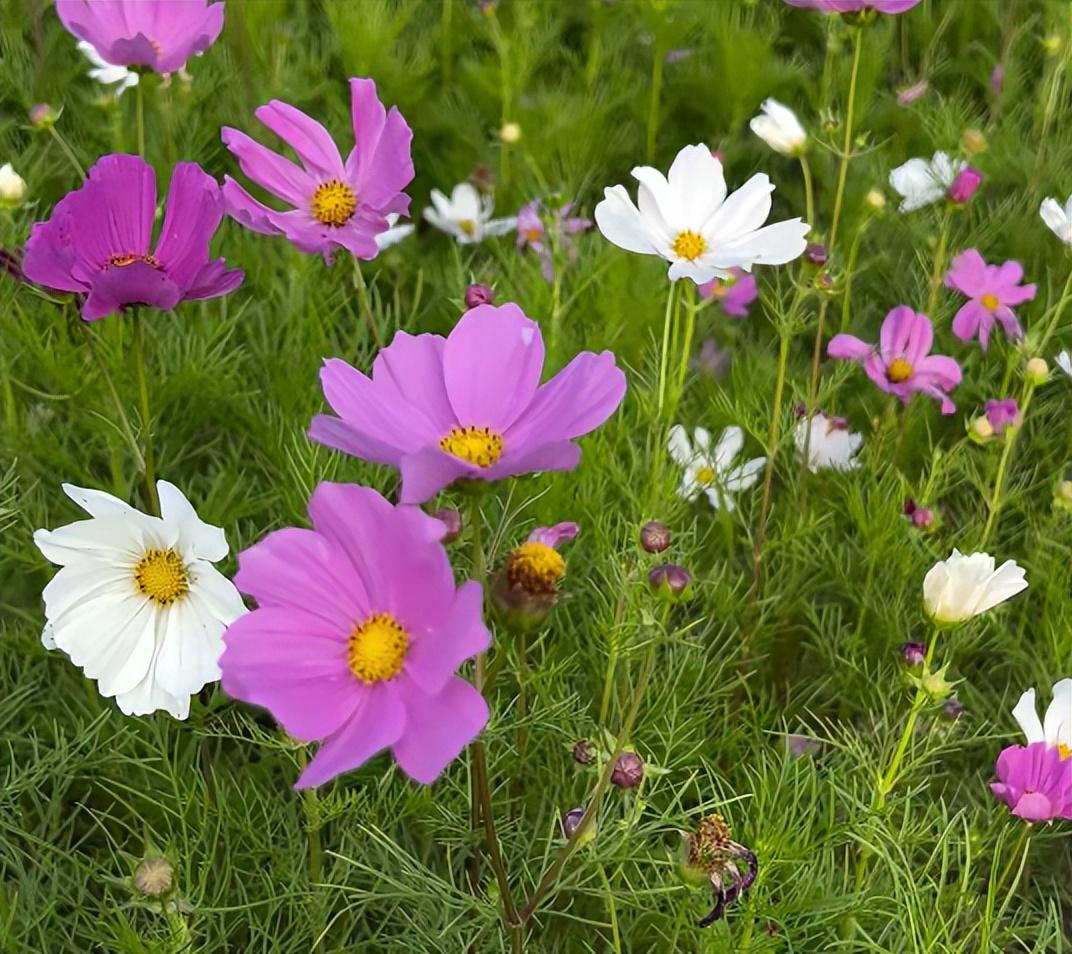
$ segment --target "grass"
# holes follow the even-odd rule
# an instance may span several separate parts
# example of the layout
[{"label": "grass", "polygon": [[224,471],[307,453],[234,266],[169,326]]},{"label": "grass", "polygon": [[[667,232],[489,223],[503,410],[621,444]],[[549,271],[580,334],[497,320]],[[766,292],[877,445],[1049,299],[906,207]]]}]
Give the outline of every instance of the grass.
[{"label": "grass", "polygon": [[[1072,673],[1072,533],[1052,494],[1070,461],[1072,382],[1058,374],[1037,390],[1008,464],[988,551],[1027,567],[1029,591],[938,644],[967,711],[952,720],[928,703],[888,796],[876,797],[913,703],[896,648],[907,639],[929,640],[920,582],[934,561],[981,542],[1002,448],[970,443],[964,429],[985,398],[1021,395],[1022,367],[1054,319],[1071,264],[1036,214],[1042,197],[1070,191],[1072,23],[1062,0],[925,0],[917,9],[864,30],[851,149],[829,289],[815,289],[813,265],[760,270],[760,300],[743,322],[700,311],[696,340],[714,337],[733,354],[728,376],[689,375],[676,418],[689,426],[743,426],[750,456],[761,456],[779,422],[758,585],[752,575],[762,504],[758,486],[728,519],[676,498],[655,406],[666,265],[623,252],[589,232],[564,277],[550,364],[558,368],[579,349],[614,349],[631,387],[620,413],[588,439],[576,473],[520,479],[483,502],[487,561],[494,564],[536,524],[579,521],[563,601],[521,659],[516,639],[500,628],[495,650],[504,660],[485,739],[499,835],[515,898],[528,897],[560,846],[558,814],[583,803],[596,778],[569,757],[573,742],[620,728],[648,649],[655,668],[628,740],[655,770],[638,790],[609,792],[592,841],[573,855],[525,930],[526,952],[1056,952],[1072,950],[1072,876],[1067,823],[1029,831],[987,792],[995,754],[1017,734],[1009,712],[1022,690]],[[31,543],[31,531],[75,519],[60,482],[99,487],[144,506],[141,476],[93,351],[137,421],[131,322],[114,316],[87,328],[73,311],[0,274],[0,742],[0,952],[510,951],[489,865],[470,888],[469,761],[461,757],[431,789],[412,784],[381,758],[304,800],[289,788],[306,754],[266,717],[212,690],[195,699],[189,721],[125,718],[61,656],[41,648],[41,590],[53,572]],[[812,132],[817,235],[828,235],[837,191],[852,33],[842,21],[774,2],[504,2],[486,11],[464,2],[230,0],[223,38],[191,66],[192,84],[144,79],[146,152],[163,183],[173,162],[193,158],[218,177],[236,168],[218,139],[222,124],[254,131],[253,108],[275,96],[298,105],[348,137],[347,76],[369,74],[414,127],[414,207],[483,166],[496,181],[496,208],[506,215],[537,194],[575,198],[585,212],[637,162],[666,167],[681,145],[700,140],[725,151],[731,185],[762,169],[777,183],[776,219],[804,212],[801,169],[749,134],[746,121],[769,94],[793,106]],[[236,295],[144,317],[157,473],[178,484],[239,551],[279,525],[303,525],[305,500],[318,481],[338,478],[394,490],[391,473],[310,444],[303,431],[322,403],[316,369],[327,355],[367,368],[374,350],[346,262],[333,267],[227,222],[216,244],[248,277]],[[935,210],[874,213],[864,196],[909,156],[959,150],[967,129],[982,132],[984,189],[950,221],[949,251],[977,246],[989,261],[1018,258],[1040,294],[1020,311],[1029,335],[1021,350],[999,338],[985,355],[951,337],[956,295],[937,289],[937,348],[964,362],[957,415],[943,419],[930,401],[891,410],[858,370],[823,364],[816,402],[867,436],[859,471],[811,476],[792,457],[792,405],[808,398],[818,311],[830,332],[845,326],[870,341],[890,306],[926,304],[940,222]],[[0,247],[13,251],[99,154],[136,148],[135,94],[105,102],[49,4],[5,0],[0,26],[0,154],[29,180],[28,202],[0,214]],[[509,237],[466,249],[426,230],[363,267],[380,331],[449,331],[469,280],[484,281],[546,323],[554,292]],[[679,877],[678,832],[719,810],[761,861],[757,884],[721,923],[699,930],[711,893]],[[672,557],[694,573],[693,595],[660,625],[644,579],[655,559],[636,546],[639,525],[654,516],[673,529]],[[156,853],[176,866],[172,905],[146,901],[130,885],[136,864]],[[908,495],[936,508],[941,520],[931,533],[916,532],[900,513]],[[26,110],[42,99],[63,110],[55,136],[27,129]],[[895,90],[924,77],[931,89],[909,108],[896,104]],[[816,750],[797,759],[786,748],[791,732],[818,739]],[[1066,315],[1042,353],[1072,344]],[[784,394],[775,407],[780,335],[786,340]],[[520,143],[499,142],[503,121],[521,123]],[[990,92],[990,70],[1005,64],[1004,91]],[[469,566],[464,541],[452,552],[460,575]]]}]

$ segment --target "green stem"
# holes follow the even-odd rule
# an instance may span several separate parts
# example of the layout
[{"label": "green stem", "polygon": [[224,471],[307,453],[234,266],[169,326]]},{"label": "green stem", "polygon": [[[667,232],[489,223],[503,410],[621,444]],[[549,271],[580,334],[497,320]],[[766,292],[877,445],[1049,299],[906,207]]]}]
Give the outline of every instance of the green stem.
[{"label": "green stem", "polygon": [[648,163],[653,162],[655,157],[656,141],[659,122],[659,112],[663,71],[664,55],[661,42],[657,41],[653,46],[653,59],[651,85],[646,133],[646,156]]},{"label": "green stem", "polygon": [[870,220],[866,218],[856,231],[850,249],[845,271],[845,286],[842,301],[841,321],[839,330],[843,332],[847,330],[851,315],[851,299],[852,287],[859,250],[863,235],[866,230]]},{"label": "green stem", "polygon": [[698,309],[696,304],[697,288],[695,282],[689,280],[686,287],[686,320],[684,336],[681,347],[674,410],[679,406],[684,392],[692,346]]},{"label": "green stem", "polygon": [[77,173],[80,178],[84,179],[86,174],[84,168],[72,148],[65,139],[53,125],[49,125],[49,131],[50,135],[57,144]]},{"label": "green stem", "polygon": [[354,256],[353,261],[354,286],[357,291],[362,312],[369,327],[373,341],[378,349],[383,348],[383,340],[372,310],[367,287],[361,268],[360,260]]},{"label": "green stem", "polygon": [[1072,270],[1071,268],[1053,317],[1046,329],[1039,346],[1039,352],[1044,354],[1046,347],[1059,326],[1061,318],[1067,305],[1072,298]]},{"label": "green stem", "polygon": [[953,202],[947,202],[945,211],[941,219],[939,235],[929,286],[928,305],[927,315],[934,321],[935,313],[942,281],[942,275],[945,269],[945,261],[947,252],[951,218],[954,207]]},{"label": "green stem", "polygon": [[812,174],[806,154],[801,153],[799,157],[803,181],[805,195],[806,215],[806,221],[812,230],[816,229]]},{"label": "green stem", "polygon": [[144,82],[144,76],[142,76],[135,88],[136,93],[135,98],[136,127],[138,155],[144,158],[145,152],[144,93],[143,95]]},{"label": "green stem", "polygon": [[441,50],[441,66],[443,89],[451,89],[452,59],[452,17],[454,0],[442,0],[441,26],[440,30]]},{"label": "green stem", "polygon": [[999,878],[993,879],[993,865],[986,899],[984,915],[981,920],[979,954],[987,954],[991,949],[990,943],[993,925],[1000,922],[1013,898],[1012,888],[1008,893],[995,918],[993,911],[996,898],[1002,891],[1015,863],[1019,858],[1019,863],[1013,886],[1019,881],[1025,867],[1030,849],[1031,825],[1020,823],[1021,832],[1015,848],[1010,854],[1007,862]]},{"label": "green stem", "polygon": [[1034,382],[1029,378],[1025,383],[1019,408],[1022,420],[1020,426],[1014,429],[1006,429],[1004,436],[1004,445],[995,478],[993,491],[988,504],[988,515],[978,549],[983,550],[988,542],[997,522],[998,517],[1003,504],[1003,494],[1010,460],[1020,432],[1023,428],[1035,388]]},{"label": "green stem", "polygon": [[139,396],[139,402],[143,442],[142,465],[148,502],[153,514],[160,515],[160,509],[155,480],[155,466],[152,445],[152,422],[145,365],[143,319],[139,311],[135,307],[132,311],[133,347],[136,379]]},{"label": "green stem", "polygon": [[752,588],[758,587],[761,560],[771,496],[775,461],[779,440],[782,415],[782,403],[787,371],[790,341],[786,322],[782,321],[779,324],[779,359],[773,403],[768,435],[766,463],[760,513],[753,554],[753,573]]},{"label": "green stem", "polygon": [[311,787],[304,790],[302,794],[302,803],[306,820],[308,843],[308,867],[310,883],[316,885],[321,880],[323,855],[320,835],[321,825],[319,799],[315,788]]},{"label": "green stem", "polygon": [[110,395],[114,407],[118,417],[120,426],[135,456],[139,473],[144,471],[145,461],[136,434],[127,414],[106,364],[97,347],[95,337],[88,324],[85,328],[88,347],[97,365],[102,378]]}]

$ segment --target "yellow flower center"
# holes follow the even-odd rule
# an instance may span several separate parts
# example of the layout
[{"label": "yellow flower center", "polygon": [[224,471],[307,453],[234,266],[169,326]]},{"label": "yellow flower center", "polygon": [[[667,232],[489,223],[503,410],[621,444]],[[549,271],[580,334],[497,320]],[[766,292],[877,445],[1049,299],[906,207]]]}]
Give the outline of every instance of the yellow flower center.
[{"label": "yellow flower center", "polygon": [[672,249],[677,256],[691,261],[696,259],[706,251],[707,244],[703,237],[689,229],[680,233],[673,242]]},{"label": "yellow flower center", "polygon": [[134,579],[137,590],[160,606],[167,606],[186,595],[189,590],[189,580],[185,563],[174,550],[149,549],[134,568]]},{"label": "yellow flower center", "polygon": [[470,463],[485,468],[492,466],[502,456],[504,444],[503,436],[485,427],[454,427],[438,444],[442,450]]},{"label": "yellow flower center", "polygon": [[144,255],[131,253],[113,255],[108,259],[107,266],[120,267],[125,267],[139,261],[144,262],[157,270],[161,267],[159,262],[151,255]]},{"label": "yellow flower center", "polygon": [[901,383],[913,375],[913,367],[903,358],[898,357],[887,366],[886,376],[888,380],[893,383]]},{"label": "yellow flower center", "polygon": [[704,486],[709,486],[714,484],[717,476],[715,471],[712,467],[704,465],[698,468],[695,473],[694,478],[696,482]]},{"label": "yellow flower center", "polygon": [[390,614],[380,613],[371,616],[365,621],[354,628],[349,638],[347,660],[350,671],[359,679],[367,684],[372,684],[393,679],[401,669],[409,647],[409,634]]},{"label": "yellow flower center", "polygon": [[471,219],[463,219],[456,222],[461,231],[469,237],[474,237],[476,230],[476,222]]},{"label": "yellow flower center", "polygon": [[986,310],[994,311],[999,307],[1000,303],[998,298],[993,293],[986,293],[980,298],[981,303]]},{"label": "yellow flower center", "polygon": [[507,579],[510,586],[533,596],[550,595],[555,592],[557,585],[564,575],[566,567],[564,559],[554,548],[540,542],[530,541],[515,548],[507,557],[506,566]]},{"label": "yellow flower center", "polygon": [[1065,759],[1072,758],[1072,749],[1060,742],[1057,747],[1062,760]]},{"label": "yellow flower center", "polygon": [[331,179],[319,185],[313,195],[311,206],[313,216],[321,223],[333,227],[341,227],[351,218],[357,208],[357,197],[354,191],[346,184],[336,179]]},{"label": "yellow flower center", "polygon": [[525,236],[528,242],[537,242],[542,236],[542,230],[538,228],[534,227],[527,230],[526,229]]}]

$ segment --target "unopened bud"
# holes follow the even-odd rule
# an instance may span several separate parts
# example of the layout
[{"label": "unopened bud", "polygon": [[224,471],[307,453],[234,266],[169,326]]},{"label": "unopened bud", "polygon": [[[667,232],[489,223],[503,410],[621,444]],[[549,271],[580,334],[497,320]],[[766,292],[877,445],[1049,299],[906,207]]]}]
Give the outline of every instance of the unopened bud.
[{"label": "unopened bud", "polygon": [[881,212],[885,210],[887,203],[885,195],[878,189],[872,189],[866,194],[865,201],[867,206],[876,212]]},{"label": "unopened bud", "polygon": [[479,283],[468,286],[464,297],[466,308],[471,309],[484,304],[493,304],[495,297],[494,290],[486,284],[480,284]]},{"label": "unopened bud", "polygon": [[983,132],[976,128],[970,128],[965,130],[962,136],[962,144],[964,149],[968,154],[973,155],[983,152],[987,149],[987,141]]},{"label": "unopened bud", "polygon": [[958,205],[962,205],[968,202],[982,183],[982,173],[970,166],[962,170],[956,177],[947,190],[947,195],[950,201]]},{"label": "unopened bud", "polygon": [[1062,37],[1058,34],[1051,34],[1043,39],[1042,44],[1043,49],[1046,54],[1051,56],[1057,54],[1060,50],[1062,42]]},{"label": "unopened bud", "polygon": [[629,750],[621,752],[612,771],[611,780],[614,785],[620,788],[630,789],[639,785],[644,777],[644,764],[642,760],[635,752]]},{"label": "unopened bud", "polygon": [[640,541],[642,548],[649,553],[659,553],[664,551],[670,546],[671,538],[670,531],[666,525],[658,521],[650,521],[641,528]]},{"label": "unopened bud", "polygon": [[451,508],[443,508],[436,511],[433,516],[445,525],[446,532],[442,538],[441,542],[445,544],[451,543],[457,540],[461,534],[462,530],[462,518],[460,513],[457,509]]},{"label": "unopened bud", "polygon": [[1049,372],[1049,367],[1045,359],[1038,357],[1034,357],[1027,362],[1025,369],[1025,377],[1028,381],[1037,386],[1043,384],[1047,380]]},{"label": "unopened bud", "polygon": [[917,642],[908,642],[903,644],[900,651],[902,660],[906,666],[914,668],[922,665],[926,658],[927,648],[925,644]]},{"label": "unopened bud", "polygon": [[57,115],[48,103],[42,102],[34,105],[30,110],[28,114],[29,121],[32,127],[36,129],[46,129],[54,125]]},{"label": "unopened bud", "polygon": [[576,742],[572,750],[572,756],[577,763],[584,765],[592,764],[595,760],[595,756],[588,740],[582,740]]},{"label": "unopened bud", "polygon": [[994,429],[987,417],[983,415],[974,419],[971,424],[969,430],[969,436],[978,443],[983,443],[994,437]]},{"label": "unopened bud", "polygon": [[691,582],[691,574],[682,566],[675,564],[663,564],[652,569],[649,574],[649,584],[656,593],[669,600],[678,600],[687,596]]},{"label": "unopened bud", "polygon": [[28,189],[25,180],[15,171],[10,163],[0,166],[0,206],[15,206],[22,202]]},{"label": "unopened bud", "polygon": [[173,885],[173,868],[171,864],[166,858],[159,856],[152,856],[144,859],[137,867],[133,877],[134,885],[141,894],[151,898],[159,898],[169,893]]},{"label": "unopened bud", "polygon": [[511,144],[516,144],[522,139],[522,130],[520,125],[515,122],[507,122],[501,127],[500,134],[500,138],[504,143]]},{"label": "unopened bud", "polygon": [[584,815],[584,809],[579,807],[571,810],[562,815],[560,820],[563,834],[567,839],[573,838],[579,828]]},{"label": "unopened bud", "polygon": [[805,256],[810,263],[817,267],[821,267],[827,263],[829,256],[828,248],[824,245],[820,243],[809,243],[805,250]]},{"label": "unopened bud", "polygon": [[1058,485],[1054,497],[1054,504],[1059,508],[1072,510],[1072,480],[1062,480]]}]

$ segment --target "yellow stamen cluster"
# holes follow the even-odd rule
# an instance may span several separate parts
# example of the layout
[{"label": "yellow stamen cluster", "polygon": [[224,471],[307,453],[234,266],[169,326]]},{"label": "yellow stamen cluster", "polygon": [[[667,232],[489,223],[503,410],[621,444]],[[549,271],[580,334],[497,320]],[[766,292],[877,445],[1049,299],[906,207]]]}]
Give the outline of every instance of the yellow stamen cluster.
[{"label": "yellow stamen cluster", "polygon": [[313,195],[311,205],[312,214],[320,223],[332,227],[341,227],[351,218],[357,208],[357,196],[349,186],[337,179],[331,179],[319,185]]},{"label": "yellow stamen cluster", "polygon": [[186,595],[189,590],[189,579],[185,563],[174,550],[152,549],[146,551],[142,558],[134,567],[134,580],[137,590],[160,606],[168,606]]},{"label": "yellow stamen cluster", "polygon": [[697,483],[703,486],[712,486],[716,481],[716,472],[712,467],[704,465],[700,467],[695,471],[694,478]]},{"label": "yellow stamen cluster", "polygon": [[913,368],[911,364],[903,358],[900,357],[895,359],[888,365],[886,373],[887,379],[892,383],[901,383],[913,375]]},{"label": "yellow stamen cluster", "polygon": [[450,432],[440,440],[439,445],[441,449],[452,455],[482,468],[490,467],[498,461],[503,453],[504,443],[502,435],[485,427],[453,427]]},{"label": "yellow stamen cluster", "polygon": [[731,829],[720,814],[714,813],[702,819],[696,832],[689,835],[688,841],[689,849],[688,863],[690,867],[706,870],[717,864],[731,843]]},{"label": "yellow stamen cluster", "polygon": [[476,222],[471,219],[458,220],[457,224],[461,231],[467,236],[471,238],[476,234]]},{"label": "yellow stamen cluster", "polygon": [[982,296],[981,297],[980,301],[984,308],[990,311],[994,311],[1001,305],[999,300],[993,293],[987,293]]},{"label": "yellow stamen cluster", "polygon": [[367,684],[373,684],[391,679],[397,675],[401,669],[409,647],[409,634],[390,614],[380,613],[373,615],[354,628],[349,638],[347,660],[350,671],[359,679]]},{"label": "yellow stamen cluster", "polygon": [[707,249],[707,244],[702,236],[690,230],[682,231],[672,243],[672,250],[678,257],[692,261],[702,255]]},{"label": "yellow stamen cluster", "polygon": [[1060,742],[1057,747],[1061,758],[1064,759],[1072,758],[1072,749]]},{"label": "yellow stamen cluster", "polygon": [[558,585],[565,573],[566,567],[564,559],[554,548],[536,541],[529,541],[517,547],[510,552],[506,561],[506,573],[509,586],[530,596],[549,596],[555,593]]}]

